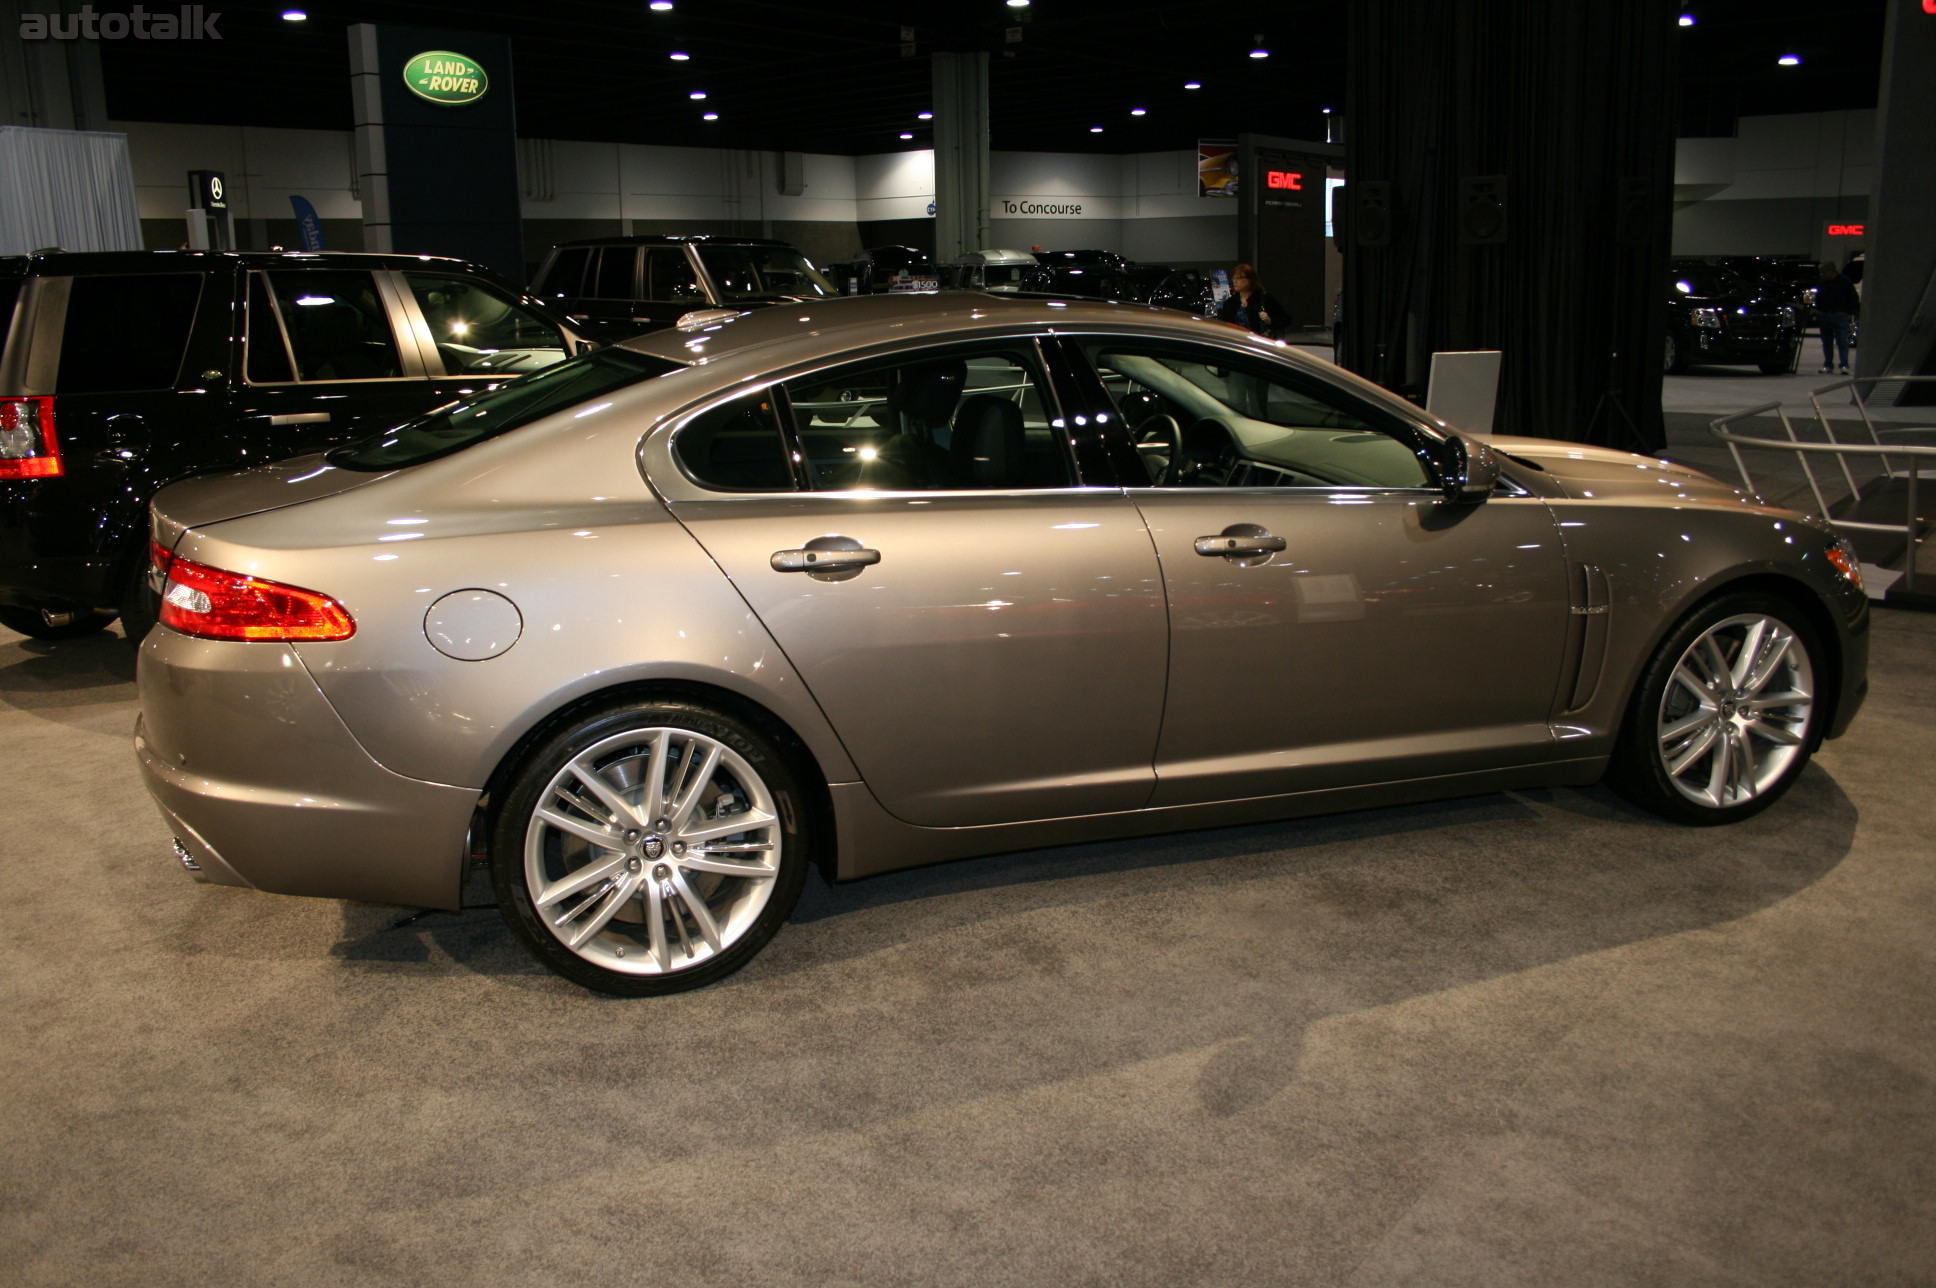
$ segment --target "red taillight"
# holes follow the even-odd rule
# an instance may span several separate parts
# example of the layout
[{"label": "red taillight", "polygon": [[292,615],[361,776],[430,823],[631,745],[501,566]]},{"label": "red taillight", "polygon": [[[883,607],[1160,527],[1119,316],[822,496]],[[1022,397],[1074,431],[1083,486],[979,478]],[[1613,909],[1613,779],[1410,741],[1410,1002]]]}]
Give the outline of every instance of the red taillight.
[{"label": "red taillight", "polygon": [[151,553],[151,566],[166,577],[172,559],[172,552],[157,541],[151,539],[150,547]]},{"label": "red taillight", "polygon": [[63,470],[54,429],[54,398],[50,396],[0,397],[0,480],[60,476]]},{"label": "red taillight", "polygon": [[222,570],[177,557],[167,563],[167,585],[161,602],[160,623],[183,634],[210,639],[269,641],[334,641],[352,637],[356,624],[340,603],[317,592]]}]

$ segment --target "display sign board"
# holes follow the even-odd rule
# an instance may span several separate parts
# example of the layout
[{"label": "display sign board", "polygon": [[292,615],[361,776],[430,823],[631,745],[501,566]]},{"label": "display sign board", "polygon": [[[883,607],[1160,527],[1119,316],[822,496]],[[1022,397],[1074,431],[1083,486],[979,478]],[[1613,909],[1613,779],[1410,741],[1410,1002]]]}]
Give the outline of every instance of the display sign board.
[{"label": "display sign board", "polygon": [[209,170],[188,171],[192,207],[210,211],[227,211],[225,175],[221,172]]},{"label": "display sign board", "polygon": [[1199,167],[1199,197],[1236,197],[1240,190],[1238,168],[1238,148],[1234,141],[1200,140],[1198,145]]},{"label": "display sign board", "polygon": [[1828,223],[1827,228],[1827,235],[1833,237],[1861,237],[1865,235],[1865,225],[1860,223]]},{"label": "display sign board", "polygon": [[1244,136],[1238,162],[1248,179],[1241,191],[1244,218],[1240,220],[1240,256],[1254,263],[1266,288],[1286,307],[1291,325],[1300,329],[1325,326],[1330,313],[1325,284],[1327,177],[1328,158],[1321,150],[1327,145],[1307,144],[1313,151],[1298,151],[1296,141]]},{"label": "display sign board", "polygon": [[416,54],[405,63],[402,74],[406,87],[419,98],[446,106],[459,106],[475,102],[484,97],[489,87],[489,79],[483,68],[473,59],[451,51],[434,50]]}]

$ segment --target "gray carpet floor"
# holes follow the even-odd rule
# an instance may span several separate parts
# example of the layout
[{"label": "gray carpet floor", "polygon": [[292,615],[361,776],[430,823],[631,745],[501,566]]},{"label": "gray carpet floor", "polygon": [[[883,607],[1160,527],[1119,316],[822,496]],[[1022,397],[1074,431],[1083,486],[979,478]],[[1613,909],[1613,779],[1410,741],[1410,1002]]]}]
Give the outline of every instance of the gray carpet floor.
[{"label": "gray carpet floor", "polygon": [[1684,830],[1636,812],[1604,790],[1541,791],[975,861],[832,888],[813,880],[791,926],[742,974],[698,994],[628,1003],[584,994],[531,966],[488,907],[398,925],[400,910],[196,886],[182,874],[133,770],[131,652],[115,635],[49,646],[0,632],[0,1088],[0,1282],[9,1285],[1385,1285],[1784,1285],[1936,1283],[1936,615],[1878,612],[1871,700],[1850,735],[1828,746],[1784,803],[1734,829]]}]

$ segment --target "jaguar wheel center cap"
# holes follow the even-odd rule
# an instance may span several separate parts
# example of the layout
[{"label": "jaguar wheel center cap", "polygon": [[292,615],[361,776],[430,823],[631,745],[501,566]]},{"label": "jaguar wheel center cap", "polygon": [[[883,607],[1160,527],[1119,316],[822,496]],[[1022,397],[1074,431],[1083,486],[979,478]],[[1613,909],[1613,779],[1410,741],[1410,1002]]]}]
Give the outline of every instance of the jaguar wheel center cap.
[{"label": "jaguar wheel center cap", "polygon": [[655,860],[661,857],[665,850],[665,844],[662,838],[656,835],[650,835],[645,838],[640,846],[640,853],[645,859]]}]

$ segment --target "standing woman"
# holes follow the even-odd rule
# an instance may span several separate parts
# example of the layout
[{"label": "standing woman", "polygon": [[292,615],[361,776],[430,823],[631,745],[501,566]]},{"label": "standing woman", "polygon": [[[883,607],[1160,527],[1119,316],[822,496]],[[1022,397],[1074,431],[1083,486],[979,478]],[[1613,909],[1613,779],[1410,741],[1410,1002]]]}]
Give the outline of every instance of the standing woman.
[{"label": "standing woman", "polygon": [[1218,315],[1221,320],[1237,324],[1266,337],[1275,338],[1288,326],[1288,318],[1278,301],[1268,294],[1250,263],[1238,263],[1230,272],[1231,291],[1219,308]]}]

